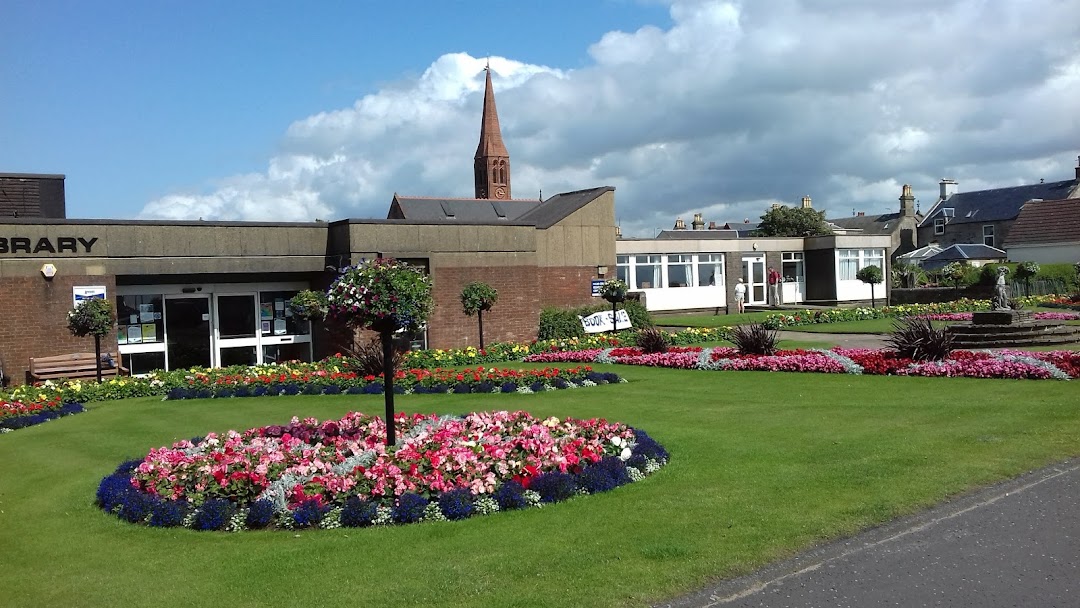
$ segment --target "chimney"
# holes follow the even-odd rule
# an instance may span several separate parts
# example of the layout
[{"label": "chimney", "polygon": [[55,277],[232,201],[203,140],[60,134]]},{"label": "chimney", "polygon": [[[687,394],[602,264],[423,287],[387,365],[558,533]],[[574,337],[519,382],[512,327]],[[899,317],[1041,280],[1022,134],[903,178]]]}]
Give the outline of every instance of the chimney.
[{"label": "chimney", "polygon": [[902,190],[902,194],[899,200],[901,204],[900,207],[900,215],[903,217],[913,217],[916,215],[915,204],[915,199],[912,192],[911,186],[908,184],[904,184]]},{"label": "chimney", "polygon": [[770,209],[778,209],[782,207],[783,205],[780,203],[772,203],[770,207]]},{"label": "chimney", "polygon": [[717,228],[715,221],[710,221],[708,225],[708,230],[716,230]]},{"label": "chimney", "polygon": [[701,213],[695,213],[692,223],[692,229],[696,231],[704,229],[704,221]]},{"label": "chimney", "polygon": [[812,208],[812,201],[810,196],[808,195],[801,198],[801,207],[805,209],[808,208]]},{"label": "chimney", "polygon": [[1080,156],[1078,156],[1078,165],[1075,170],[1075,174],[1076,180],[1080,181]]},{"label": "chimney", "polygon": [[955,180],[943,178],[940,182],[940,199],[946,199],[958,192],[958,185]]},{"label": "chimney", "polygon": [[615,228],[615,235],[617,239],[622,238],[621,228],[622,227],[617,225]]},{"label": "chimney", "polygon": [[681,217],[676,220],[673,230],[686,230],[686,226],[684,221]]},{"label": "chimney", "polygon": [[744,218],[744,224],[748,224],[750,223],[748,218]]},{"label": "chimney", "polygon": [[864,217],[866,212],[860,211],[858,212],[857,213],[857,217]]}]

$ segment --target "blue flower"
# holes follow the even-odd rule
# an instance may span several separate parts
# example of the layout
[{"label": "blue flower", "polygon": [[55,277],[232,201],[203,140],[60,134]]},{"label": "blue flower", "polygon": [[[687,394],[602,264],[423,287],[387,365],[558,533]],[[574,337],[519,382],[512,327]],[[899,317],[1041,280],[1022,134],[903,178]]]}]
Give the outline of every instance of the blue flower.
[{"label": "blue flower", "polygon": [[572,497],[578,489],[578,485],[574,475],[555,471],[541,474],[534,479],[529,488],[539,494],[543,502],[558,502]]},{"label": "blue flower", "polygon": [[451,520],[465,519],[471,516],[475,510],[474,502],[474,498],[470,490],[466,488],[459,488],[441,494],[438,499],[439,506],[444,515]]},{"label": "blue flower", "polygon": [[360,499],[358,496],[352,495],[347,498],[341,512],[340,520],[342,525],[346,527],[358,527],[371,525],[377,514],[377,503],[367,500]]},{"label": "blue flower", "polygon": [[399,523],[413,523],[418,521],[423,517],[426,506],[431,502],[426,498],[416,493],[408,492],[401,495],[398,499],[397,504],[393,507],[392,516],[393,520]]}]

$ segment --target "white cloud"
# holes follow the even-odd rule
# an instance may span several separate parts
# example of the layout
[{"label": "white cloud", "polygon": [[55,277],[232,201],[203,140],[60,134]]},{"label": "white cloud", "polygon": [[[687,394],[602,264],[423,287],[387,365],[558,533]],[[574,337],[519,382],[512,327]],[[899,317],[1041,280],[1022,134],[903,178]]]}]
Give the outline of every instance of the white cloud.
[{"label": "white cloud", "polygon": [[[698,212],[719,223],[759,217],[773,200],[795,202],[806,193],[816,206],[842,218],[854,207],[873,213],[895,208],[902,183],[911,183],[922,201],[932,201],[940,177],[955,177],[965,189],[1069,178],[1080,143],[1080,122],[1073,107],[1080,94],[1080,4],[1064,0],[1030,0],[1023,3],[947,0],[884,3],[849,0],[763,0],[731,2],[694,1],[671,3],[672,27],[607,33],[587,50],[593,63],[574,70],[527,64],[501,57],[490,58],[504,138],[511,155],[514,194],[521,199],[599,185],[616,185],[617,212],[625,234],[646,234]],[[384,216],[392,194],[470,196],[486,59],[455,52],[436,58],[420,77],[388,85],[345,108],[320,113],[292,123],[265,173],[224,178],[208,192],[170,195],[146,205],[143,217],[226,219],[298,219]]]}]

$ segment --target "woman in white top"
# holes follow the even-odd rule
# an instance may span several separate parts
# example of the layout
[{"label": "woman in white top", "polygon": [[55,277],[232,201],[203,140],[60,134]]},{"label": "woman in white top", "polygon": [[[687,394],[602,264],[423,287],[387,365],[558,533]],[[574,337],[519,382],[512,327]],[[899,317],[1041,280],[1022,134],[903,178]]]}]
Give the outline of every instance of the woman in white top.
[{"label": "woman in white top", "polygon": [[741,278],[738,278],[735,288],[735,299],[737,307],[737,312],[740,314],[744,313],[744,305],[746,293],[746,285]]}]

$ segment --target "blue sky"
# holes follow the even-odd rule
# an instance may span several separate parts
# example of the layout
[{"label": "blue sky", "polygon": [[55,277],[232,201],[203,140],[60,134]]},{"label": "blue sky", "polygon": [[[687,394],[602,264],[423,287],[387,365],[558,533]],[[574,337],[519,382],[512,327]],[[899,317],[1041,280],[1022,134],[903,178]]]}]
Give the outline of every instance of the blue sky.
[{"label": "blue sky", "polygon": [[773,201],[794,202],[805,193],[833,216],[892,210],[903,183],[911,183],[928,209],[940,177],[959,179],[962,190],[1072,177],[1080,147],[1080,125],[1073,107],[1080,91],[1080,3],[1066,0],[1031,0],[1015,3],[956,0],[865,3],[848,0],[760,0],[752,3],[697,0],[562,2],[322,2],[303,7],[286,2],[8,2],[0,31],[0,172],[66,173],[68,216],[117,218],[298,219],[382,216],[393,194],[470,196],[471,160],[478,130],[483,58],[492,57],[499,111],[512,161],[516,197],[613,184],[624,232],[646,233],[699,211],[717,222],[757,216]]}]

